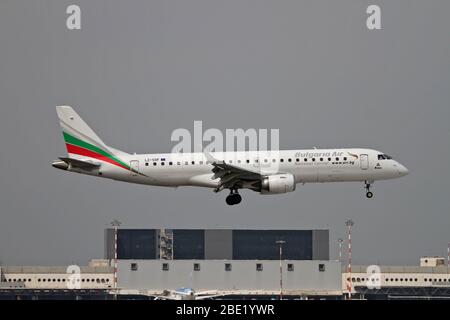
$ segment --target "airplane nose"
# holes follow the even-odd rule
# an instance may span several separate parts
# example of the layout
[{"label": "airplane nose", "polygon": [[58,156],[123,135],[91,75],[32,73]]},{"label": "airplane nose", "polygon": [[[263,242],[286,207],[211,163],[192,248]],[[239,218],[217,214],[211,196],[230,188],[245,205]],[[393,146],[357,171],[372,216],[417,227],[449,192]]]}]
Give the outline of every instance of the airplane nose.
[{"label": "airplane nose", "polygon": [[398,166],[398,171],[401,176],[404,176],[408,174],[409,172],[409,170],[404,166],[400,164]]}]

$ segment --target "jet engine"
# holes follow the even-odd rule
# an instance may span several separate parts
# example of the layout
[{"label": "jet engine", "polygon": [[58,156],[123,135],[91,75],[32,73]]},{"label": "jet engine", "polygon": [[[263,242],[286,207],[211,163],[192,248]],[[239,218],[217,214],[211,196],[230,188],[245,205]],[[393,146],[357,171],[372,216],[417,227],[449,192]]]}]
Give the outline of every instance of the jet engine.
[{"label": "jet engine", "polygon": [[260,194],[277,194],[291,192],[295,190],[296,186],[295,179],[292,174],[287,173],[285,174],[276,174],[263,177],[261,181],[261,187]]}]

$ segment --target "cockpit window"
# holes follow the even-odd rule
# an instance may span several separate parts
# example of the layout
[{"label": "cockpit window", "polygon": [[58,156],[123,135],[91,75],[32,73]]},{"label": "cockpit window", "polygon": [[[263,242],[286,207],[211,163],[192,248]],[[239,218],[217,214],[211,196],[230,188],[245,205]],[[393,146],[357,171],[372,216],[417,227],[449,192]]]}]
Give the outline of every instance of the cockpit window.
[{"label": "cockpit window", "polygon": [[379,154],[378,156],[378,160],[381,160],[392,159],[392,157],[388,155],[384,154]]}]

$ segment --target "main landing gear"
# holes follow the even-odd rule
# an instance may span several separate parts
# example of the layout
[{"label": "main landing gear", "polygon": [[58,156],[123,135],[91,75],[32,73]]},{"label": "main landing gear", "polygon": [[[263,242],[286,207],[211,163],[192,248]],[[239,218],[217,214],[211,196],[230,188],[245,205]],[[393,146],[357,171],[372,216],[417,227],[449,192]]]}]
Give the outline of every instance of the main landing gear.
[{"label": "main landing gear", "polygon": [[366,196],[367,198],[371,198],[373,197],[373,193],[370,191],[371,183],[367,181],[365,181],[365,188],[367,192],[366,191]]},{"label": "main landing gear", "polygon": [[237,190],[230,189],[230,193],[226,198],[226,203],[229,205],[233,205],[238,204],[241,202],[242,198],[238,192]]}]

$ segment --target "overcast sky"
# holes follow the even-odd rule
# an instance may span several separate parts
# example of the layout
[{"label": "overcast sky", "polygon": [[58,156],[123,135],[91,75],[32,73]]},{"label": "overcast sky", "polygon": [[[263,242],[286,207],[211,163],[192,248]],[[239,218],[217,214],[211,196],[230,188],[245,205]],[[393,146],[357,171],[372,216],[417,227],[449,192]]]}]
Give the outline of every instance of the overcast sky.
[{"label": "overcast sky", "polygon": [[[354,264],[417,264],[422,255],[445,255],[450,235],[449,159],[450,81],[450,1],[437,1],[269,0],[34,1],[2,0],[0,6],[0,261],[10,265],[86,264],[90,258],[103,258],[103,229],[113,219],[120,219],[126,228],[330,228],[331,257],[336,258],[337,238],[346,237],[345,220],[351,217],[355,222],[353,240]],[[50,162],[66,153],[54,106],[62,104],[72,105],[107,144],[129,152],[148,153],[168,152],[174,146],[169,137],[175,128],[192,129],[194,120],[202,120],[204,128],[279,128],[281,149],[356,147],[371,147],[391,155],[409,168],[411,174],[401,179],[374,183],[374,198],[366,200],[361,183],[311,184],[297,187],[296,192],[277,196],[263,196],[251,191],[243,191],[243,203],[230,207],[225,204],[226,191],[215,195],[210,189],[188,187],[175,190],[135,185],[60,171],[51,167]],[[382,30],[370,31],[365,26],[367,4],[381,5]],[[74,3],[81,6],[81,30],[68,31],[66,27],[66,6]]]}]

